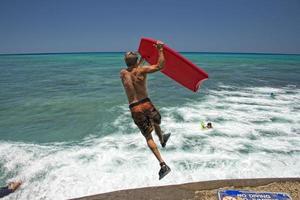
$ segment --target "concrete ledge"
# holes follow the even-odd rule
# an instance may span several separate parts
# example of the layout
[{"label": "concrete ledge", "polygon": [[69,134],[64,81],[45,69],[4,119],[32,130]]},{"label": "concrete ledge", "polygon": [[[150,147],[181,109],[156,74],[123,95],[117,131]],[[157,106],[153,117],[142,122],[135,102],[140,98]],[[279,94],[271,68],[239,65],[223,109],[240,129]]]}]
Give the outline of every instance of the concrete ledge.
[{"label": "concrete ledge", "polygon": [[[233,188],[257,190],[272,191],[272,189],[282,190],[278,192],[294,193],[290,195],[295,199],[300,199],[300,178],[264,178],[260,179],[240,179],[218,180],[209,181],[197,182],[175,185],[162,186],[123,190],[106,193],[95,195],[78,198],[75,199],[82,200],[161,200],[172,200],[193,199],[208,200],[213,199],[217,199],[216,193],[218,189],[225,188],[233,187]],[[261,186],[263,188],[256,188]],[[290,189],[293,191],[286,191]]]}]

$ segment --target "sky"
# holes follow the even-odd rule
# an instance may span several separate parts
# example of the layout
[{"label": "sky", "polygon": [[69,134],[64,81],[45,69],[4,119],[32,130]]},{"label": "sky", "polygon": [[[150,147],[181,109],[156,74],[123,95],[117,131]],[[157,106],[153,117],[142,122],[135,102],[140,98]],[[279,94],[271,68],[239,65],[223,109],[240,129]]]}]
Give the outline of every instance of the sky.
[{"label": "sky", "polygon": [[85,52],[103,52],[136,50],[141,37],[148,37],[161,40],[177,51],[220,52],[284,53],[300,54],[300,0],[119,0],[0,0],[0,54],[11,53]]}]

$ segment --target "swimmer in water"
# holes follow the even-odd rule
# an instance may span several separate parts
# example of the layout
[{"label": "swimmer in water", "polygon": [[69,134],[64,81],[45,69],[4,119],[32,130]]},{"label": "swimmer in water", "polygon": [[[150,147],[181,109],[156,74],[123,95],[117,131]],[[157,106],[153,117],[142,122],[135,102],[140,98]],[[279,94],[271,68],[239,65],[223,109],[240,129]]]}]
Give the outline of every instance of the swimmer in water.
[{"label": "swimmer in water", "polygon": [[201,121],[201,125],[202,129],[212,129],[213,127],[211,122],[208,122],[206,126],[203,121],[202,123]]}]

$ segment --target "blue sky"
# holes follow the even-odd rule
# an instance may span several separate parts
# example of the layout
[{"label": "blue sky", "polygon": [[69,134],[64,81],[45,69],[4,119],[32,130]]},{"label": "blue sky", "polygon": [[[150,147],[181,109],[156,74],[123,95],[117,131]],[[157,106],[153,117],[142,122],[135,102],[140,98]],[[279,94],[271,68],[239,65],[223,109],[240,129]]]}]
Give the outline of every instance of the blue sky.
[{"label": "blue sky", "polygon": [[104,1],[98,0],[0,0],[0,53],[79,52],[108,51],[120,51],[135,50],[142,36],[150,37],[164,41],[171,47],[179,51],[222,52],[258,52],[281,53],[300,53],[300,0],[160,0],[131,0],[127,1],[108,0]]}]

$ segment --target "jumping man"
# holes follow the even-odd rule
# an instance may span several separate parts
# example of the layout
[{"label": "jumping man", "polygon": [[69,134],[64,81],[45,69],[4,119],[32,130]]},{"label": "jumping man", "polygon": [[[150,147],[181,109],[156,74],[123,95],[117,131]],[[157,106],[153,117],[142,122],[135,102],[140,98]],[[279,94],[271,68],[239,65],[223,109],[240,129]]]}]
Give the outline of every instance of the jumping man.
[{"label": "jumping man", "polygon": [[168,140],[171,134],[163,134],[160,127],[161,119],[160,113],[158,111],[154,106],[148,96],[147,87],[147,74],[156,72],[161,70],[164,66],[165,60],[163,52],[163,46],[164,44],[159,40],[156,45],[157,50],[159,55],[157,64],[148,66],[140,66],[143,60],[142,57],[138,63],[138,57],[137,53],[133,52],[127,52],[124,57],[127,68],[121,70],[120,75],[128,100],[132,118],[133,118],[134,122],[140,130],[147,142],[148,147],[149,147],[159,162],[161,168],[159,172],[159,179],[161,179],[171,171],[162,158],[156,144],[153,139],[151,133],[154,129],[156,134],[158,137],[162,147],[165,147]]}]

